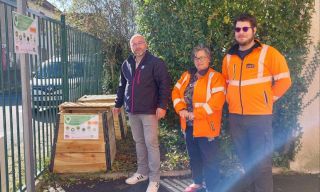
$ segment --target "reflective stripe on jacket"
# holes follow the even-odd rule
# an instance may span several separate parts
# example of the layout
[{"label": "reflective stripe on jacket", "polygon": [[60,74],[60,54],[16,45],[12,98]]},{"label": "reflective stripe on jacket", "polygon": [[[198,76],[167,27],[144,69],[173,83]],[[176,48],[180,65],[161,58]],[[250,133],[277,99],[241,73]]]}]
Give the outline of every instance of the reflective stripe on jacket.
[{"label": "reflective stripe on jacket", "polygon": [[[193,111],[194,115],[193,128],[193,137],[214,137],[219,136],[220,132],[222,111],[223,105],[225,101],[225,81],[221,74],[215,71],[210,67],[208,71],[204,76],[200,77],[195,84],[194,88],[193,99]],[[182,109],[187,109],[187,105],[184,99],[184,93],[189,83],[191,75],[189,71],[185,71],[181,77],[175,85],[172,92],[172,98],[175,110],[178,114]],[[185,125],[181,125],[183,133],[185,130]],[[186,122],[182,122],[182,124]]]},{"label": "reflective stripe on jacket", "polygon": [[226,99],[229,106],[229,112],[237,114],[256,115],[272,114],[273,103],[285,93],[291,85],[290,73],[285,59],[283,55],[273,47],[267,45],[261,44],[257,41],[251,52],[242,59],[237,54],[238,47],[234,46],[225,57],[223,61],[222,73],[227,82],[227,94]]}]

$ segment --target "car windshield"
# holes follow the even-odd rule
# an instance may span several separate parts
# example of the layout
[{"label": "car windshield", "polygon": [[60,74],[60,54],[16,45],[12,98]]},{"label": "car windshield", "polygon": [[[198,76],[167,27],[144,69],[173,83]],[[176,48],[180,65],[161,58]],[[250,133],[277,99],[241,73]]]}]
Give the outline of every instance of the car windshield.
[{"label": "car windshield", "polygon": [[62,73],[62,66],[60,62],[45,62],[38,68],[36,76],[39,78],[61,78],[63,74]]}]

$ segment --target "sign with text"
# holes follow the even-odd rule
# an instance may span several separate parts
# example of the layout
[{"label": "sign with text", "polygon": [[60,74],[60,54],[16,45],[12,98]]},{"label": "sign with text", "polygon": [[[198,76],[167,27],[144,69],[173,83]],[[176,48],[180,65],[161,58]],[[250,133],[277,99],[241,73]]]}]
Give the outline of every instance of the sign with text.
[{"label": "sign with text", "polygon": [[68,140],[69,139],[98,139],[99,135],[99,116],[97,115],[77,115],[65,114],[64,117],[64,139]]},{"label": "sign with text", "polygon": [[14,47],[15,53],[36,54],[38,53],[38,30],[37,19],[34,19],[15,12],[13,12],[13,20],[14,38],[14,42],[15,46]]}]

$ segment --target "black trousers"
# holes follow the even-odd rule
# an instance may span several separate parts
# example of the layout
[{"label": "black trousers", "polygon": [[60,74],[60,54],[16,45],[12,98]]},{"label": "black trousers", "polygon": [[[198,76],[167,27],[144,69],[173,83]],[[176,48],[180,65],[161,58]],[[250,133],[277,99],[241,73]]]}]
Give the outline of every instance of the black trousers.
[{"label": "black trousers", "polygon": [[249,187],[249,191],[256,192],[273,192],[272,164],[273,141],[272,132],[272,115],[247,115],[229,114],[229,122],[232,139],[238,156],[244,170],[244,177],[241,178],[239,182],[240,184],[238,189],[243,189]]},{"label": "black trousers", "polygon": [[211,192],[215,191],[219,191],[218,188],[220,178],[219,169],[219,156],[218,158],[219,148],[217,139],[210,141],[206,137],[202,137],[194,138],[193,135],[193,126],[188,126],[186,130],[186,140],[187,148],[190,159],[190,163],[192,174],[193,181],[197,184],[202,184],[205,180],[207,190]]}]

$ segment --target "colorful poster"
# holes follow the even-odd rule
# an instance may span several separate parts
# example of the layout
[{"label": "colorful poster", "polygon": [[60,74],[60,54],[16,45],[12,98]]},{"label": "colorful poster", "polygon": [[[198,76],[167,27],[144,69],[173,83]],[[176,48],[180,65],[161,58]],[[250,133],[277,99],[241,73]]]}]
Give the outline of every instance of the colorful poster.
[{"label": "colorful poster", "polygon": [[15,46],[14,47],[15,53],[38,54],[38,30],[37,19],[34,19],[20,14],[15,12],[13,12],[13,18],[14,38],[14,42]]},{"label": "colorful poster", "polygon": [[70,114],[66,115],[65,113],[64,118],[64,139],[68,140],[69,139],[98,139],[99,137],[99,116],[97,115],[72,115]]}]

